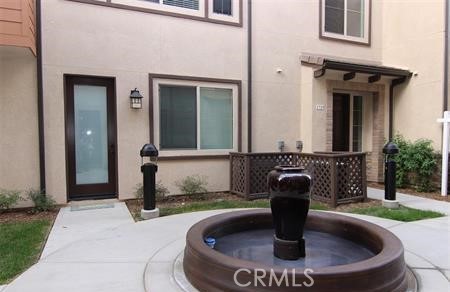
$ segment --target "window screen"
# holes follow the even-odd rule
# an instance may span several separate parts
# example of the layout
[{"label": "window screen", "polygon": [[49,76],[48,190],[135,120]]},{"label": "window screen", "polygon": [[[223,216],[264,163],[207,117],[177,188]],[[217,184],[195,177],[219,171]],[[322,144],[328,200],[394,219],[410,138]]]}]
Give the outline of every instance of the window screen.
[{"label": "window screen", "polygon": [[328,32],[340,34],[344,34],[345,0],[325,0],[325,31]]},{"label": "window screen", "polygon": [[213,3],[213,12],[215,13],[227,15],[232,15],[232,0],[214,0]]},{"label": "window screen", "polygon": [[196,87],[178,86],[172,86],[160,85],[160,147],[163,149],[197,149],[197,112]]},{"label": "window screen", "polygon": [[233,149],[233,113],[232,90],[230,89],[206,88],[200,88],[200,143],[201,149]]}]

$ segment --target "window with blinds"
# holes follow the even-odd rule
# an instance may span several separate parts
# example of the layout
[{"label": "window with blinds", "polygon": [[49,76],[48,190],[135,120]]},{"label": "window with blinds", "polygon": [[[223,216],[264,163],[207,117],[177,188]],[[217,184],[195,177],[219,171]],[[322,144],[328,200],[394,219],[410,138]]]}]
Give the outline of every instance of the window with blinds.
[{"label": "window with blinds", "polygon": [[173,6],[189,9],[195,10],[199,10],[199,0],[163,0],[162,4]]},{"label": "window with blinds", "polygon": [[213,3],[213,12],[219,14],[228,15],[232,15],[232,0],[214,0]]},{"label": "window with blinds", "polygon": [[159,86],[159,94],[160,144],[161,150],[229,150],[233,149],[234,139],[233,89],[229,88],[220,88],[201,86],[197,85],[191,86],[169,85],[165,84]]},{"label": "window with blinds", "polygon": [[322,3],[322,28],[321,26],[322,36],[330,37],[347,40],[368,43],[369,41],[369,14],[370,0],[324,0]]}]

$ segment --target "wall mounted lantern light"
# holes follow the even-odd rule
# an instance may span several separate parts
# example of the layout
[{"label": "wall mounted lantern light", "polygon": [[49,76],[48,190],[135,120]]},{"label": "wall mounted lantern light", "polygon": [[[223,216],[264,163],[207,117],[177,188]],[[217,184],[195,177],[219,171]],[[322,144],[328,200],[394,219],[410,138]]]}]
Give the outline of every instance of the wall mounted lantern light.
[{"label": "wall mounted lantern light", "polygon": [[303,148],[303,141],[299,140],[297,141],[296,142],[296,147],[299,152],[302,152]]},{"label": "wall mounted lantern light", "polygon": [[136,87],[134,90],[131,90],[130,99],[130,107],[133,109],[141,109],[142,107],[142,99],[143,97],[137,89]]},{"label": "wall mounted lantern light", "polygon": [[278,141],[277,144],[278,148],[280,152],[284,152],[283,151],[285,147],[285,142],[283,141]]}]

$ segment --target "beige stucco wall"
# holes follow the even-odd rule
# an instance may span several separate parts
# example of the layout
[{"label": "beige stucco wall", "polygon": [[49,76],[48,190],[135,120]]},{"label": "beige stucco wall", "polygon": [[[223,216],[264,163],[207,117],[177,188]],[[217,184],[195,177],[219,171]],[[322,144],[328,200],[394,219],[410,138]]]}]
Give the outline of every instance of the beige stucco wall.
[{"label": "beige stucco wall", "polygon": [[[247,95],[247,54],[246,1],[244,1],[244,28],[235,27],[139,12],[97,6],[62,0],[47,0],[43,3],[44,84],[47,172],[47,191],[63,203],[66,199],[63,74],[76,74],[116,77],[117,98],[119,198],[123,199],[131,197],[135,184],[141,181],[138,152],[143,143],[149,142],[148,107],[148,73],[156,73],[242,80],[242,150],[247,150]],[[440,127],[435,121],[441,112],[442,99],[443,45],[443,0],[423,1],[372,1],[371,45],[367,46],[319,38],[319,0],[284,0],[282,5],[277,0],[255,0],[253,4],[253,104],[252,131],[253,151],[277,151],[277,140],[285,141],[287,151],[295,151],[295,141],[304,140],[304,151],[326,151],[327,80],[342,80],[342,74],[329,74],[316,80],[312,75],[315,68],[303,66],[299,59],[302,52],[407,68],[420,73],[407,84],[396,88],[395,118],[395,130],[412,139],[423,137],[432,139],[437,147],[440,143]],[[228,190],[228,162],[224,160],[161,161],[158,176],[173,194],[179,192],[173,183],[186,175],[196,174],[208,176],[210,191]],[[144,109],[136,111],[129,108],[129,91],[136,86],[144,96]],[[388,115],[385,111],[383,127],[386,136],[388,132]],[[383,79],[378,83],[385,84],[384,96],[388,96],[388,80]],[[324,111],[314,110],[317,104],[326,106]],[[352,81],[367,83],[366,76]],[[388,108],[388,99],[384,97],[384,110]],[[365,145],[373,144],[368,140]]]},{"label": "beige stucco wall", "polygon": [[[37,106],[36,73],[36,59],[29,49],[25,48],[11,47],[0,47],[0,167],[0,188],[14,190],[25,191],[29,189],[39,189],[39,164],[38,141]],[[25,205],[23,201],[21,205]]]},{"label": "beige stucco wall", "polygon": [[407,67],[412,71],[417,72],[417,76],[412,77],[407,85],[402,85],[396,88],[394,131],[402,134],[407,138],[412,140],[423,138],[431,139],[436,149],[440,148],[442,132],[440,124],[435,121],[442,115],[443,93],[444,51],[444,22],[445,0],[417,1],[404,1],[383,1],[383,17],[384,21],[382,26],[383,36],[382,59],[384,64]]},{"label": "beige stucco wall", "polygon": [[[324,121],[324,112],[315,111],[315,104],[326,104],[326,87],[324,81],[313,78],[313,70],[301,65],[299,58],[302,53],[309,53],[362,60],[372,62],[381,62],[382,29],[372,29],[371,46],[357,45],[340,41],[327,40],[319,38],[319,1],[311,0],[300,1],[286,0],[281,6],[279,1],[269,0],[254,1],[253,27],[254,31],[253,42],[254,59],[253,112],[253,151],[277,151],[277,140],[285,141],[287,151],[296,151],[295,141],[304,140],[304,151],[317,151],[324,150],[324,142],[325,128],[320,123]],[[382,22],[381,5],[378,1],[372,1],[372,28],[381,27]],[[278,68],[282,69],[283,73],[277,73]],[[327,76],[326,78],[336,78]]]},{"label": "beige stucco wall", "polygon": [[[149,142],[149,73],[154,73],[243,80],[243,104],[246,104],[246,83],[244,79],[246,68],[246,29],[133,11],[91,5],[62,0],[47,0],[42,2],[43,18],[43,41],[44,93],[47,182],[47,192],[55,197],[61,203],[66,202],[66,183],[63,74],[77,74],[115,77],[117,98],[118,152],[118,173],[119,199],[133,198],[134,186],[141,181],[139,150],[143,144]],[[179,161],[160,161],[157,178],[174,194],[180,193],[173,183],[188,175],[197,174],[208,177],[208,190],[213,191],[229,190],[229,173],[227,160],[213,160],[191,161],[181,160]],[[130,89],[139,88],[144,97],[142,110],[131,110],[129,104]],[[243,130],[245,134],[246,124],[244,115],[243,120]],[[246,112],[245,105],[242,112]]]}]

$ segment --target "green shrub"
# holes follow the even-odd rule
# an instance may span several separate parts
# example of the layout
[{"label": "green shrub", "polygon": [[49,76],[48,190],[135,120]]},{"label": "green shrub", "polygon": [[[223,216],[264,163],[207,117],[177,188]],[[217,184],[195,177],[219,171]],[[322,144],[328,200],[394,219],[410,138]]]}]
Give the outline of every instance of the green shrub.
[{"label": "green shrub", "polygon": [[143,185],[142,183],[138,183],[137,185],[136,183],[134,190],[135,190],[134,192],[135,198],[141,200],[139,199],[143,199]]},{"label": "green shrub", "polygon": [[[170,193],[167,187],[165,187],[161,181],[158,181],[155,186],[156,198],[158,200],[162,200],[170,194]],[[142,183],[138,183],[135,187],[135,190],[134,194],[137,200],[138,199],[143,199],[143,185]]]},{"label": "green shrub", "polygon": [[180,190],[183,194],[191,195],[196,194],[203,194],[207,192],[207,183],[206,178],[198,175],[191,175],[193,176],[188,176],[183,179],[180,181],[175,182],[175,184]]},{"label": "green shrub", "polygon": [[19,200],[21,200],[20,192],[15,190],[5,190],[1,189],[0,192],[0,212],[7,210],[16,205]]},{"label": "green shrub", "polygon": [[400,152],[395,158],[397,165],[396,183],[398,187],[403,187],[407,185],[412,185],[420,192],[425,192],[432,191],[433,187],[431,182],[431,178],[436,168],[437,163],[432,146],[432,141],[423,139],[420,139],[414,142],[410,142],[400,135],[395,135],[394,142],[399,146]]},{"label": "green shrub", "polygon": [[56,202],[55,201],[51,196],[41,192],[42,191],[30,189],[27,193],[28,197],[33,201],[34,205],[34,211],[37,212],[43,212],[53,210],[55,207]]}]

